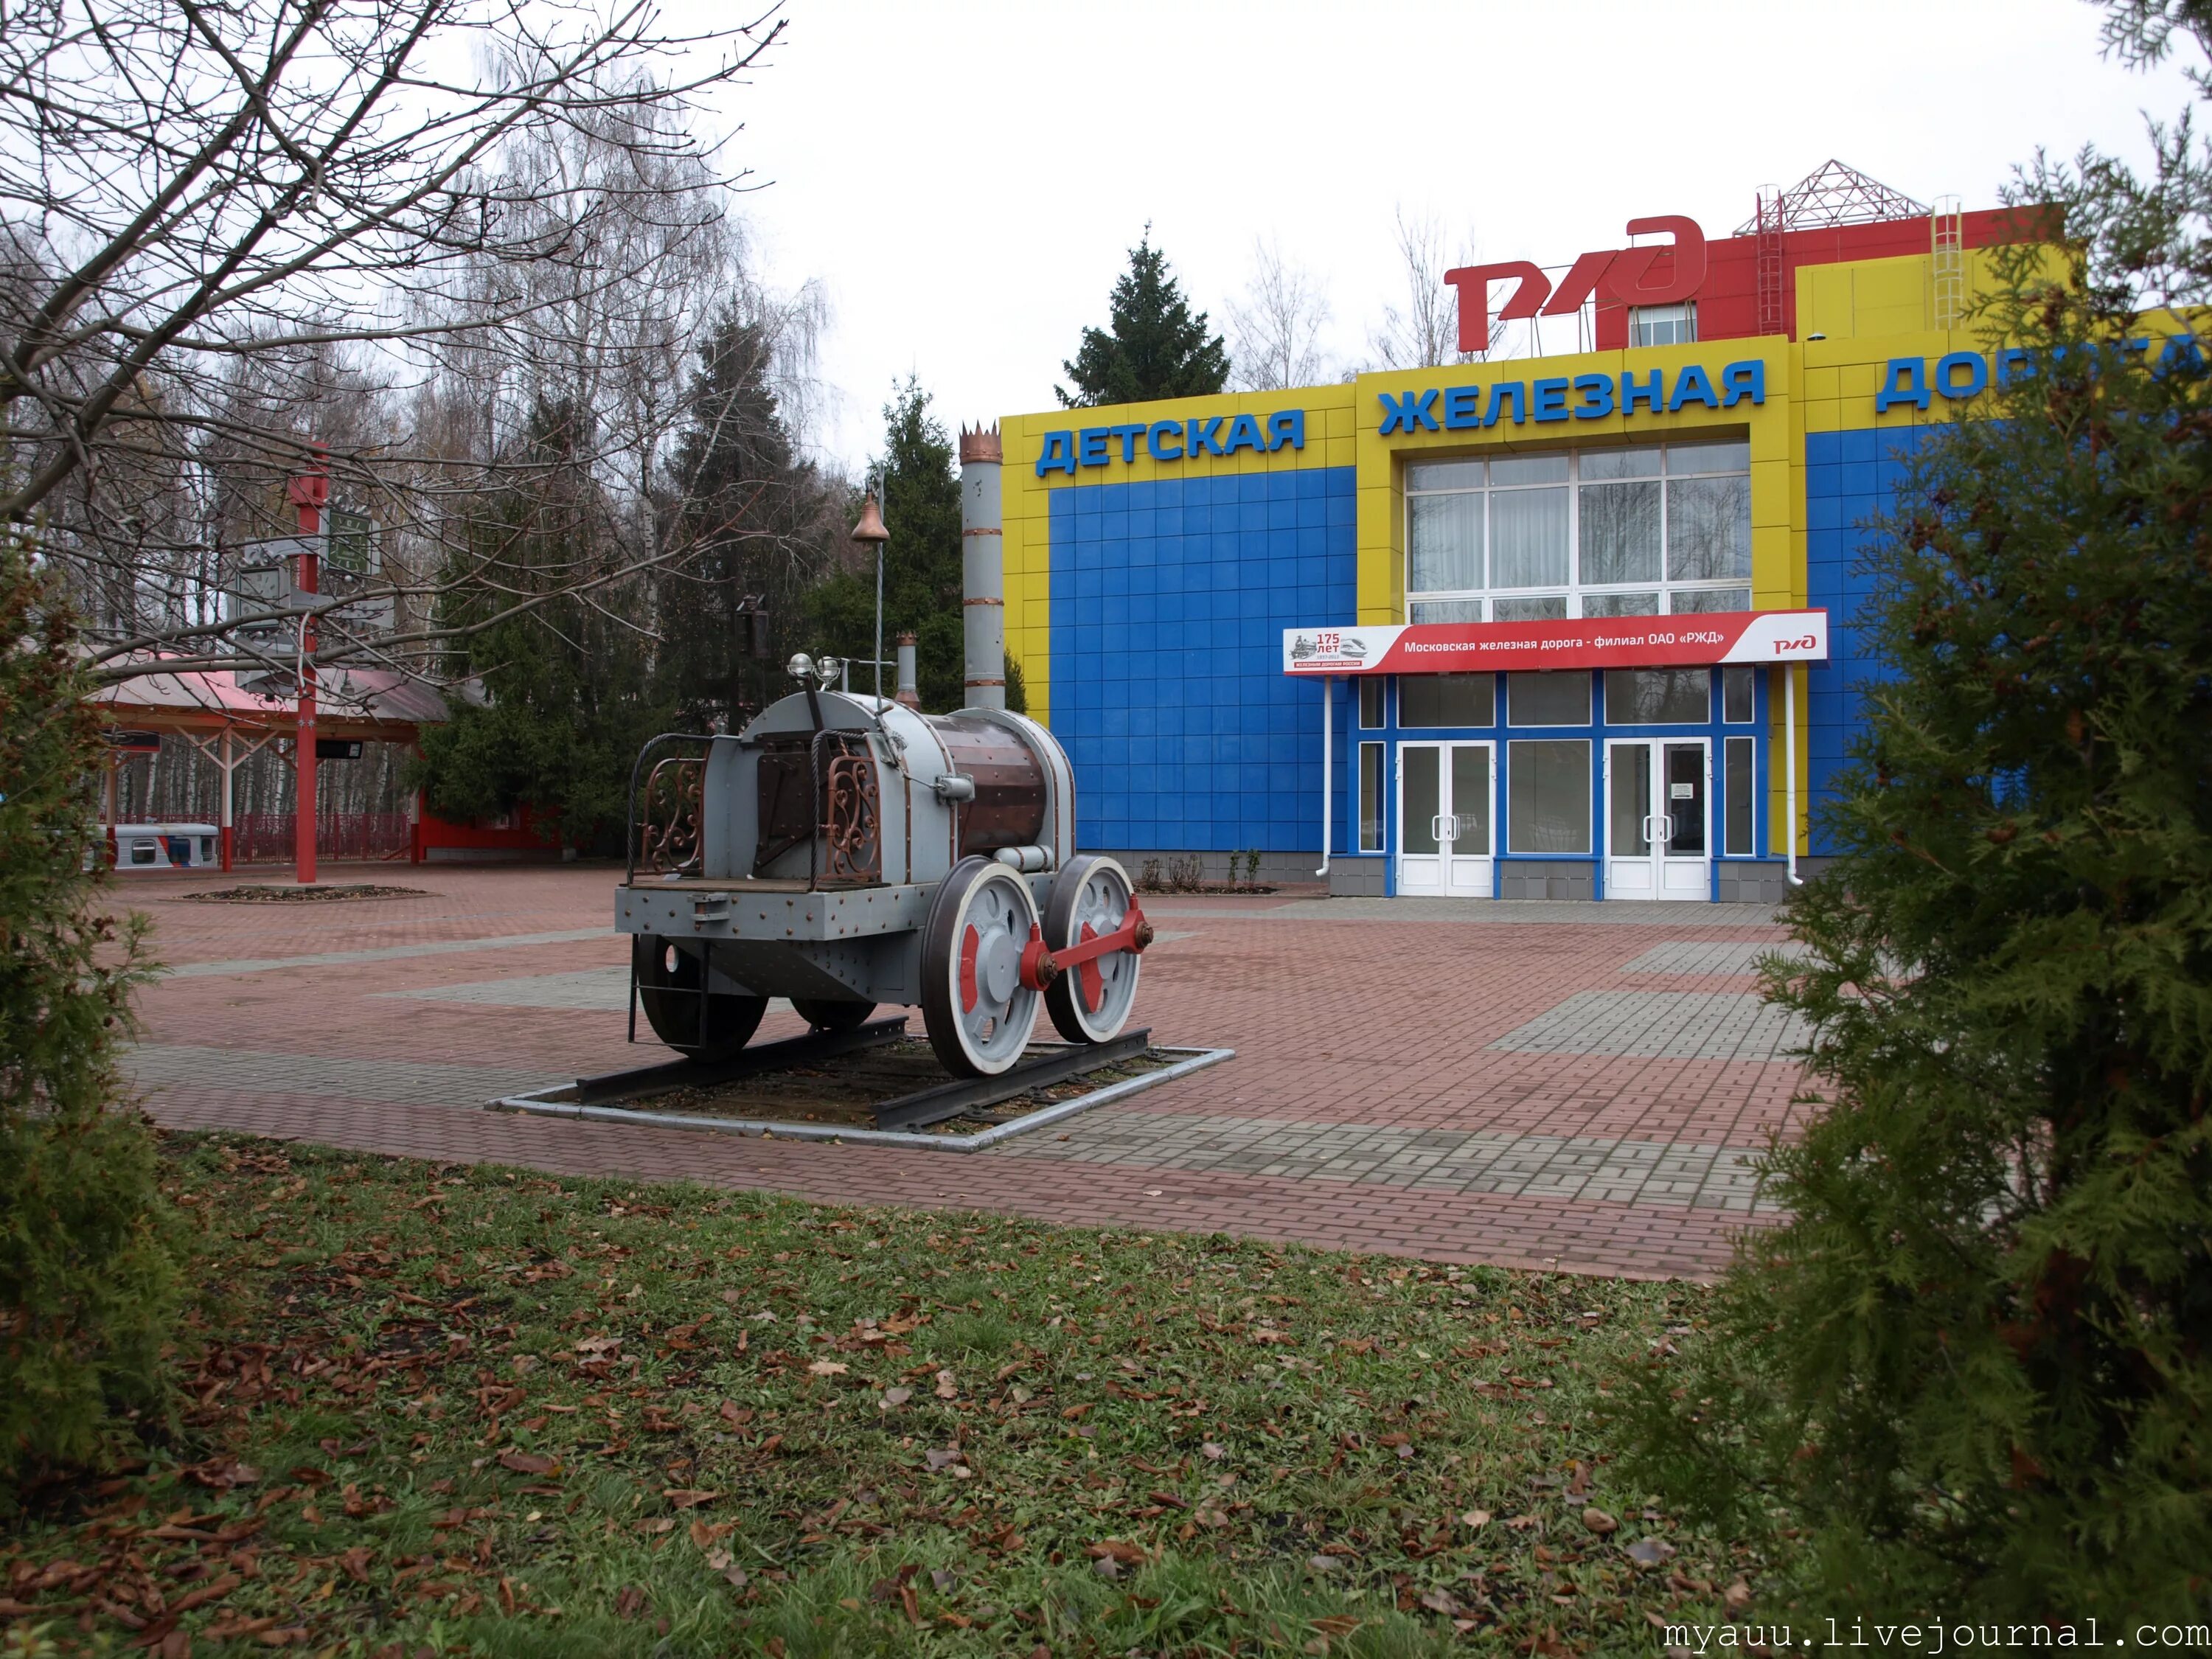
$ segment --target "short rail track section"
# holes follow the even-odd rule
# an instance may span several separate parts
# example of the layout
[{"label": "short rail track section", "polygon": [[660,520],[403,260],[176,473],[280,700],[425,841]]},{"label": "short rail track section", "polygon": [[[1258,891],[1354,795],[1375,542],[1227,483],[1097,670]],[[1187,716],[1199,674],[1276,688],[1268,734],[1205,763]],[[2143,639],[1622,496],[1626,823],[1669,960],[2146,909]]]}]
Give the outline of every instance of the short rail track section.
[{"label": "short rail track section", "polygon": [[[873,1020],[844,1031],[822,1030],[761,1045],[716,1061],[681,1060],[598,1076],[489,1102],[487,1109],[788,1139],[896,1146],[955,1152],[978,1152],[1015,1134],[1029,1133],[1234,1058],[1233,1048],[1152,1048],[1148,1029],[1128,1032],[1101,1043],[1034,1044],[1043,1052],[992,1076],[961,1078],[872,1103],[875,1127],[651,1110],[645,1102],[678,1090],[711,1089],[810,1066],[902,1041],[908,1036],[905,1017]],[[1037,1089],[1064,1084],[1148,1054],[1168,1057],[1168,1065],[1018,1115],[999,1113],[992,1108]],[[933,1134],[921,1132],[962,1117],[985,1126],[974,1134]]]}]

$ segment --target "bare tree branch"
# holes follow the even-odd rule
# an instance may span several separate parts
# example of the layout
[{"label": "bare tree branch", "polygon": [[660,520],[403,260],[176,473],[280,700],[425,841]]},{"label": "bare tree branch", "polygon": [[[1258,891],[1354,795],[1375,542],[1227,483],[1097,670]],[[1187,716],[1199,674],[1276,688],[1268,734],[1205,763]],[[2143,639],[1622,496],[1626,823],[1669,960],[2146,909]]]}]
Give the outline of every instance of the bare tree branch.
[{"label": "bare tree branch", "polygon": [[1445,270],[1474,261],[1473,237],[1462,236],[1455,248],[1441,222],[1428,215],[1409,219],[1401,204],[1395,212],[1397,246],[1406,286],[1403,306],[1385,303],[1381,325],[1370,333],[1370,347],[1378,367],[1385,369],[1434,367],[1471,360],[1457,350],[1457,315],[1455,292],[1443,283]]},{"label": "bare tree branch", "polygon": [[[744,317],[772,358],[781,432],[805,418],[820,295],[773,297],[751,278],[718,142],[696,130],[701,96],[759,66],[786,27],[778,10],[701,33],[668,32],[647,0],[0,0],[0,518],[64,573],[87,617],[100,678],[272,665],[271,631],[318,620],[318,665],[375,660],[436,678],[467,675],[458,644],[569,599],[643,640],[659,639],[659,584],[696,581],[707,551],[667,446],[693,411],[694,349],[710,315]],[[290,532],[285,477],[326,459],[334,501],[375,521],[378,558],[335,592],[276,605],[246,597],[245,554]],[[574,519],[562,538],[489,530],[488,503],[559,495]],[[765,536],[797,569],[812,569],[811,532],[732,524],[717,546]]]},{"label": "bare tree branch", "polygon": [[1330,319],[1329,303],[1319,281],[1304,267],[1285,262],[1276,243],[1255,240],[1253,274],[1242,299],[1230,307],[1232,377],[1242,389],[1261,391],[1310,386],[1328,378],[1328,357],[1319,345],[1320,334]]}]

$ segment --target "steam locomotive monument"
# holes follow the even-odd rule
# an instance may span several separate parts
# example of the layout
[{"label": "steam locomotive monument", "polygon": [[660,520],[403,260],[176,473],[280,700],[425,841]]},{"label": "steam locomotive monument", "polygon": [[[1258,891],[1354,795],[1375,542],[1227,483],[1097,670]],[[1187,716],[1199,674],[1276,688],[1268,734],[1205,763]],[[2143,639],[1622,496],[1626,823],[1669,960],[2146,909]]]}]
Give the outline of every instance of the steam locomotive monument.
[{"label": "steam locomotive monument", "polygon": [[[928,716],[896,700],[834,689],[842,665],[794,656],[788,667],[799,689],[767,708],[737,735],[656,738],[641,756],[634,781],[629,870],[617,895],[617,927],[631,935],[634,995],[659,1040],[695,1060],[720,1060],[744,1048],[774,997],[784,997],[819,1030],[854,1029],[880,1004],[919,1005],[933,1049],[955,1077],[988,1077],[1012,1067],[1028,1047],[1041,1006],[1070,1043],[1102,1044],[1119,1035],[1133,1006],[1143,951],[1153,939],[1125,871],[1113,860],[1075,851],[1075,782],[1063,749],[1043,726],[1004,708],[999,437],[994,431],[961,434],[968,708]],[[855,538],[882,540],[872,503]],[[682,745],[703,753],[653,755]]]}]

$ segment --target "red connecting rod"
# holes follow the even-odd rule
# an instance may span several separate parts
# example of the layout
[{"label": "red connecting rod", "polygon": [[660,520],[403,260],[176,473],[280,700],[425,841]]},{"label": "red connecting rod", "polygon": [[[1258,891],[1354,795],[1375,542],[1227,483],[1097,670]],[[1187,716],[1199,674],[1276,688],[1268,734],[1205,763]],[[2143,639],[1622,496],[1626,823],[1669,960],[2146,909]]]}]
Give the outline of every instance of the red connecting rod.
[{"label": "red connecting rod", "polygon": [[1033,924],[1030,939],[1023,951],[1020,969],[1021,983],[1032,990],[1042,990],[1066,970],[1079,968],[1105,956],[1123,951],[1141,953],[1154,939],[1155,931],[1133,901],[1120,925],[1109,933],[1092,935],[1078,944],[1054,951],[1046,945],[1040,927]]}]

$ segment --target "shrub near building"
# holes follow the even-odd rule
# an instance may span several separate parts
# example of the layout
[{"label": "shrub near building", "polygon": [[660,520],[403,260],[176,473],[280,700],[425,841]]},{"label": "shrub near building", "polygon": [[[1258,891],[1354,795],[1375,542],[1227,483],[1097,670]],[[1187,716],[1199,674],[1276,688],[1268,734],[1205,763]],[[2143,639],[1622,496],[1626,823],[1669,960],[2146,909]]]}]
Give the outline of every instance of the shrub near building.
[{"label": "shrub near building", "polygon": [[1868,555],[1876,593],[1864,620],[1888,679],[1869,690],[1868,726],[1830,821],[1844,855],[1785,912],[1806,959],[1768,965],[1768,996],[1811,1021],[1818,1113],[1772,1168],[1790,1223],[1752,1239],[1709,1334],[1649,1374],[1646,1460],[1659,1479],[1715,1510],[1782,1517],[1802,1540],[1772,1599],[1815,1618],[2031,1620],[2057,1626],[2203,1625],[2212,1600],[2212,416],[2198,310],[2145,317],[2144,289],[2197,308],[2210,299],[2201,250],[2212,193],[2184,131],[2156,179],[2139,182],[2111,162],[2032,179],[2021,194],[2067,213],[2071,278],[2054,285],[2027,249],[2010,257],[2011,293],[1984,320],[2033,368],[1996,393],[1995,417],[1934,428]]}]

